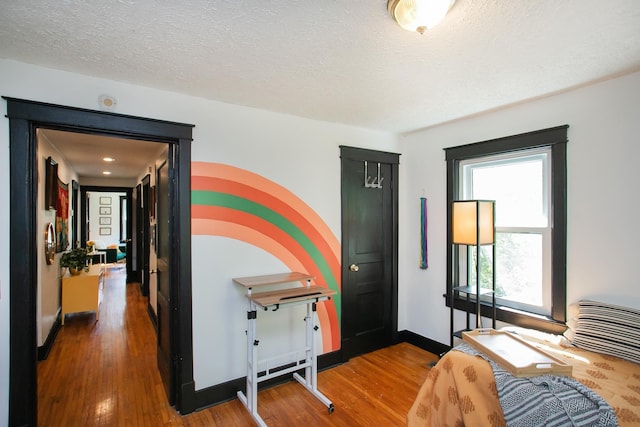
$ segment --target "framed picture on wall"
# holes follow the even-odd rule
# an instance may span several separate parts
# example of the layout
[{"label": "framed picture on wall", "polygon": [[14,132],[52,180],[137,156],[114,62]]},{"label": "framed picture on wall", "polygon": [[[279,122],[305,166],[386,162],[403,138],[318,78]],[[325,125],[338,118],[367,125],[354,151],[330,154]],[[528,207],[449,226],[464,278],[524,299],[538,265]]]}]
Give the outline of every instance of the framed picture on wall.
[{"label": "framed picture on wall", "polygon": [[111,225],[111,217],[99,217],[99,224],[102,225]]},{"label": "framed picture on wall", "polygon": [[58,165],[56,161],[51,158],[53,157],[48,157],[45,161],[45,206],[44,206],[46,210],[56,209],[57,204],[58,190]]},{"label": "framed picture on wall", "polygon": [[102,205],[111,205],[111,197],[109,196],[100,196],[99,200],[99,204]]},{"label": "framed picture on wall", "polygon": [[100,227],[99,230],[99,234],[102,235],[111,235],[111,227]]},{"label": "framed picture on wall", "polygon": [[99,214],[102,215],[111,215],[111,207],[109,206],[100,206],[99,209]]}]

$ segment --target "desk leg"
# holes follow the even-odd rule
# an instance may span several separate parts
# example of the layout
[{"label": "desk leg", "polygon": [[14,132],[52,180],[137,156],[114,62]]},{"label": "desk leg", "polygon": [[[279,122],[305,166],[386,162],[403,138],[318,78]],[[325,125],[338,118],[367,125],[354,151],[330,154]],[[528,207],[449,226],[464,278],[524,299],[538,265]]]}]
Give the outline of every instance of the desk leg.
[{"label": "desk leg", "polygon": [[317,355],[315,345],[314,333],[319,329],[313,324],[314,318],[313,314],[316,310],[316,303],[307,303],[307,314],[305,318],[306,328],[306,342],[305,361],[307,365],[305,368],[305,379],[296,373],[293,374],[294,378],[306,388],[327,407],[331,414],[334,409],[333,403],[323,394],[317,389]]},{"label": "desk leg", "polygon": [[247,367],[246,390],[246,395],[241,391],[236,392],[238,397],[250,413],[252,417],[260,427],[266,427],[266,423],[262,419],[258,413],[257,399],[258,385],[257,371],[258,367],[257,347],[259,342],[256,338],[256,324],[257,312],[256,307],[252,304],[247,314],[248,321],[247,336]]}]

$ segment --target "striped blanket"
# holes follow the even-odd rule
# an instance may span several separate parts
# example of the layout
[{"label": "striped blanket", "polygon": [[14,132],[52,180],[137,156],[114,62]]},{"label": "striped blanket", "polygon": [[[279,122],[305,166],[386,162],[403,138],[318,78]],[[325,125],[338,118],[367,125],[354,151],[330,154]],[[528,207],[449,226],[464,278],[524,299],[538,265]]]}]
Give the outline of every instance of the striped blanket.
[{"label": "striped blanket", "polygon": [[481,357],[488,361],[493,369],[498,395],[507,426],[617,426],[618,422],[614,411],[601,397],[579,382],[569,377],[547,375],[525,378],[517,378],[471,346],[464,343],[454,349]]}]

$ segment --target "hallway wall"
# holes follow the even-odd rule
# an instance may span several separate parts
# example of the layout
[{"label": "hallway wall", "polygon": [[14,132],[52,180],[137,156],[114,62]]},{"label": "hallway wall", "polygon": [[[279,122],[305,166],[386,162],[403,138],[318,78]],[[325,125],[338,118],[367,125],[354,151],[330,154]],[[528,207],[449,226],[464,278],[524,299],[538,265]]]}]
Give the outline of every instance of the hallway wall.
[{"label": "hallway wall", "polygon": [[[43,238],[38,238],[37,243],[38,268],[37,283],[36,309],[37,329],[37,345],[42,346],[48,337],[59,313],[61,305],[61,270],[59,266],[59,260],[62,252],[56,252],[54,264],[48,265],[44,253],[44,242]],[[37,229],[44,231],[46,226],[50,221],[56,228],[56,209],[46,210],[44,206],[45,170],[45,161],[47,157],[51,157],[58,163],[58,178],[64,183],[68,184],[69,194],[71,190],[71,181],[78,179],[76,174],[67,164],[64,157],[39,133],[37,154],[38,170],[38,192],[39,196],[37,200]],[[71,210],[69,210],[69,228],[71,219]]]}]

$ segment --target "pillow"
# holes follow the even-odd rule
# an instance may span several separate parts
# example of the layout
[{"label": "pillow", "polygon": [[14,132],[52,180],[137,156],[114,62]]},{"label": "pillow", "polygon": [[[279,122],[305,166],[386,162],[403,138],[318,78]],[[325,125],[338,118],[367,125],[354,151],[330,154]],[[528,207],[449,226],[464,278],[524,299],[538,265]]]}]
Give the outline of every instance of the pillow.
[{"label": "pillow", "polygon": [[577,317],[568,323],[569,328],[565,335],[575,346],[586,350],[616,356],[640,364],[640,310],[595,301],[583,300],[578,303]]}]

